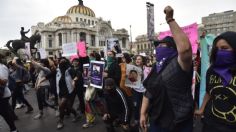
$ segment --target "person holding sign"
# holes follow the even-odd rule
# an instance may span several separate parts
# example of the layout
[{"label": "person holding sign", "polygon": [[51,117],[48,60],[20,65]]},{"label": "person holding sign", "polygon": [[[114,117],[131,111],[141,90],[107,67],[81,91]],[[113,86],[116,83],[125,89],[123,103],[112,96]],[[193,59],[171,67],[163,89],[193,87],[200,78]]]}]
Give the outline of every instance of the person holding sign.
[{"label": "person holding sign", "polygon": [[150,132],[155,132],[159,131],[166,132],[192,132],[193,128],[193,105],[194,107],[193,98],[191,93],[192,73],[192,50],[190,42],[187,36],[181,29],[173,17],[174,11],[171,6],[167,6],[164,11],[166,15],[166,20],[169,25],[171,31],[173,35],[173,37],[166,36],[163,40],[154,42],[156,49],[156,64],[146,79],[143,84],[146,89],[142,104],[140,121],[140,125],[143,129],[147,130],[147,114],[150,118]]},{"label": "person holding sign", "polygon": [[196,110],[195,113],[196,116],[200,116],[204,115],[203,124],[203,132],[208,132],[212,131],[217,132],[235,132],[236,128],[236,84],[236,32],[225,32],[215,38],[211,52],[210,61],[210,66],[207,72],[206,77],[206,91],[202,105],[199,110]]}]

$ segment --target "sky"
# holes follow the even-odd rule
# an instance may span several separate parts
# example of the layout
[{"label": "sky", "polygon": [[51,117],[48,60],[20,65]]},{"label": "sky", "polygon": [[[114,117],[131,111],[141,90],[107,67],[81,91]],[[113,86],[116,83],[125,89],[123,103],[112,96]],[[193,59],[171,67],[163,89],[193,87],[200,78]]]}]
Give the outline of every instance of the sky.
[{"label": "sky", "polygon": [[[131,24],[132,40],[135,41],[136,36],[148,33],[147,32],[146,7],[146,1],[150,2],[154,4],[155,22],[155,32],[165,31],[168,30],[168,26],[165,22],[165,15],[163,12],[164,8],[168,5],[172,6],[174,10],[174,17],[177,22],[180,26],[184,26],[196,22],[199,24],[201,23],[201,18],[208,15],[212,13],[216,13],[225,11],[230,10],[236,10],[236,0],[169,0],[84,0],[84,5],[92,9],[95,13],[96,17],[102,17],[105,21],[110,20],[113,28],[115,29],[124,28],[128,30],[130,35],[130,26]],[[16,39],[20,39],[20,27],[25,27],[25,30],[30,29],[32,25],[37,25],[38,22],[42,22],[47,23],[51,21],[58,16],[65,15],[68,9],[73,6],[78,4],[78,0],[1,0],[0,9],[0,48],[6,44],[8,40]],[[31,37],[31,32],[26,35]]]}]

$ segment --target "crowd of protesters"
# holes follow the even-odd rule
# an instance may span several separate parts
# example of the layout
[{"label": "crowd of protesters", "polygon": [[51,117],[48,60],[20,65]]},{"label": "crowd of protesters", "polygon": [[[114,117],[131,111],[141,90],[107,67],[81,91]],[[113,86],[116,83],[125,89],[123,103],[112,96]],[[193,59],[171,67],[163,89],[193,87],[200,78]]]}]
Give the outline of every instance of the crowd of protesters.
[{"label": "crowd of protesters", "polygon": [[[44,108],[49,107],[53,109],[58,119],[56,128],[61,130],[64,126],[64,116],[73,114],[72,122],[77,122],[83,116],[86,123],[81,127],[86,128],[94,126],[97,117],[101,116],[105,124],[107,132],[115,132],[117,127],[121,127],[122,130],[128,132],[136,131],[165,132],[193,132],[193,119],[199,117],[203,119],[203,132],[235,132],[236,128],[236,69],[236,32],[226,32],[215,38],[210,57],[210,66],[207,72],[206,81],[206,93],[202,105],[196,108],[197,101],[193,100],[191,88],[193,75],[193,70],[196,70],[196,65],[200,65],[199,53],[193,60],[192,50],[190,42],[187,36],[181,29],[173,17],[174,13],[173,9],[168,6],[164,11],[166,15],[166,19],[172,33],[173,37],[168,36],[163,39],[154,42],[156,50],[156,56],[152,56],[132,55],[128,53],[123,53],[118,58],[116,55],[118,51],[113,50],[102,53],[93,52],[86,57],[80,58],[75,58],[71,60],[65,57],[42,59],[33,59],[26,63],[16,57],[12,60],[8,61],[6,65],[0,60],[0,114],[5,120],[10,128],[11,132],[18,132],[14,122],[18,117],[15,112],[15,108],[20,108],[27,105],[26,115],[38,110],[38,112],[34,117],[35,120],[40,120],[44,115]],[[89,84],[84,88],[84,76],[83,65],[95,60],[105,62],[105,69],[103,74],[104,84],[102,89],[95,88]],[[127,65],[133,65],[142,69],[140,86],[133,88],[125,85]],[[27,87],[32,87],[35,91],[35,98],[37,99],[38,109],[34,108],[24,96],[24,92],[27,91]],[[74,108],[75,101],[79,101],[79,106]],[[145,76],[144,72],[149,74]],[[149,66],[151,70],[147,70]],[[11,98],[12,103],[9,102]]]}]

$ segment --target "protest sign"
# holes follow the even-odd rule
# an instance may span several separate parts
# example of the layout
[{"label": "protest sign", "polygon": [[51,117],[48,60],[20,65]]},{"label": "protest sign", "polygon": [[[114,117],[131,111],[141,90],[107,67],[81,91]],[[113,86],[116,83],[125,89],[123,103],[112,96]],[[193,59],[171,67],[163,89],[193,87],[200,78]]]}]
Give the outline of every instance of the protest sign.
[{"label": "protest sign", "polygon": [[90,65],[88,64],[83,64],[83,77],[84,83],[84,87],[88,87],[89,85],[89,80],[91,72],[90,71]]},{"label": "protest sign", "polygon": [[142,69],[138,67],[133,65],[127,64],[126,67],[126,75],[125,86],[133,88],[140,88],[141,86],[141,79]]},{"label": "protest sign", "polygon": [[98,88],[102,89],[103,83],[103,74],[104,70],[105,62],[99,61],[91,61],[91,80],[90,85],[96,88]]},{"label": "protest sign", "polygon": [[77,55],[77,51],[76,44],[74,43],[65,43],[67,44],[63,44],[62,47],[63,55],[61,55],[66,57],[67,56]]}]

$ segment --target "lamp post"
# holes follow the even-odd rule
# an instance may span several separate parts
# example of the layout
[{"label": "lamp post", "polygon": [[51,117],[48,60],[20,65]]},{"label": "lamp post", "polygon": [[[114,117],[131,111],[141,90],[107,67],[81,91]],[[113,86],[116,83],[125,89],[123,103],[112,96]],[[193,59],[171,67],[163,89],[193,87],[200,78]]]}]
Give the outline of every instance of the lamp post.
[{"label": "lamp post", "polygon": [[133,43],[132,42],[132,38],[131,25],[130,26],[130,53],[132,53]]}]

